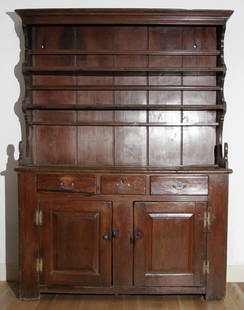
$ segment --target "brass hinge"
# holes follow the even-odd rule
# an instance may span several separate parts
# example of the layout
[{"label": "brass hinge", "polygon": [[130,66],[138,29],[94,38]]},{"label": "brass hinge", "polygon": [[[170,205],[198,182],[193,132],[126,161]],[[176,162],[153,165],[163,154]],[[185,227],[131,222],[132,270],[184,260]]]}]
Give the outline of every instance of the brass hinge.
[{"label": "brass hinge", "polygon": [[43,211],[39,209],[37,209],[35,215],[35,222],[37,226],[42,226],[43,222]]},{"label": "brass hinge", "polygon": [[204,275],[209,274],[210,266],[209,260],[204,260],[203,265],[203,273]]},{"label": "brass hinge", "polygon": [[204,212],[204,230],[207,231],[210,229],[211,223],[211,213],[209,211],[205,211],[207,212]]},{"label": "brass hinge", "polygon": [[42,273],[43,271],[43,261],[42,257],[38,257],[36,260],[36,272],[38,273]]}]

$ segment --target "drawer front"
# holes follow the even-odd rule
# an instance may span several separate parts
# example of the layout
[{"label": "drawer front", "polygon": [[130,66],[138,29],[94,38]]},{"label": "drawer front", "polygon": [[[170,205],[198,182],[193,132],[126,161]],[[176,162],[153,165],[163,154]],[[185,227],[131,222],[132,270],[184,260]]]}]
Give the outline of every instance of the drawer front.
[{"label": "drawer front", "polygon": [[145,194],[145,177],[143,176],[124,176],[119,175],[115,176],[102,176],[101,179],[101,193],[104,194],[141,194]]},{"label": "drawer front", "polygon": [[208,193],[208,177],[175,177],[153,176],[152,175],[150,185],[151,183],[151,194],[153,195],[162,194],[166,194],[170,195],[171,194],[175,195],[179,194],[179,195],[183,194],[196,195],[207,195]]},{"label": "drawer front", "polygon": [[62,191],[73,192],[78,192],[83,193],[88,195],[91,194],[95,194],[96,190],[96,180],[95,176],[65,175],[39,175],[37,179],[37,186],[38,190]]}]

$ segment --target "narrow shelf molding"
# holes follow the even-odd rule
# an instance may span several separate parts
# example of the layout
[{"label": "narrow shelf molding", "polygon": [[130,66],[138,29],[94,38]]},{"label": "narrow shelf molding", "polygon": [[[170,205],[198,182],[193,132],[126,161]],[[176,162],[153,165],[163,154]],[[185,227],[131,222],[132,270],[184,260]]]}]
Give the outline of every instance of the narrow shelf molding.
[{"label": "narrow shelf molding", "polygon": [[114,90],[122,90],[129,91],[127,90],[140,91],[195,91],[215,91],[222,90],[222,86],[215,86],[193,85],[139,85],[49,85],[40,85],[36,86],[27,87],[27,90],[32,90],[36,91],[47,90],[54,91],[52,90],[66,91],[64,90],[76,91],[105,90],[103,91]]},{"label": "narrow shelf molding", "polygon": [[27,50],[27,52],[31,55],[146,55],[167,56],[173,55],[178,56],[185,56],[189,55],[196,56],[209,56],[220,55],[220,50],[179,50],[166,51],[154,50],[92,50],[70,49],[47,49],[43,48],[45,49],[37,49]]},{"label": "narrow shelf molding", "polygon": [[209,123],[203,122],[193,122],[183,123],[157,122],[148,123],[138,122],[57,122],[40,122],[34,121],[36,122],[30,122],[29,125],[36,125],[57,126],[100,126],[119,127],[123,126],[131,127],[135,127],[133,126],[140,127],[181,127],[200,126],[217,126],[220,124],[217,122],[213,122]]},{"label": "narrow shelf molding", "polygon": [[26,72],[126,72],[181,72],[226,72],[225,66],[213,67],[92,67],[70,66],[23,66],[23,71]]},{"label": "narrow shelf molding", "polygon": [[118,105],[103,104],[103,105],[81,105],[71,104],[67,105],[63,104],[52,104],[48,105],[27,105],[25,109],[34,110],[96,110],[136,110],[144,110],[165,111],[163,110],[170,111],[182,111],[186,110],[191,111],[195,111],[218,110],[225,110],[226,106],[224,105],[173,105],[167,104],[169,105],[157,105],[153,104],[147,105],[136,104]]}]

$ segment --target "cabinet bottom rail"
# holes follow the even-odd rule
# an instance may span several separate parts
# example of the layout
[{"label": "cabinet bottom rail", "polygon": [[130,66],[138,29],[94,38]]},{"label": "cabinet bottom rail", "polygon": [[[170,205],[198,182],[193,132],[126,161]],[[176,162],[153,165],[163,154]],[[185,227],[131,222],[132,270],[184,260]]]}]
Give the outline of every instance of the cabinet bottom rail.
[{"label": "cabinet bottom rail", "polygon": [[44,285],[40,287],[40,293],[60,293],[83,294],[131,294],[129,295],[138,294],[194,294],[206,294],[206,287],[90,287],[68,286],[46,286]]}]

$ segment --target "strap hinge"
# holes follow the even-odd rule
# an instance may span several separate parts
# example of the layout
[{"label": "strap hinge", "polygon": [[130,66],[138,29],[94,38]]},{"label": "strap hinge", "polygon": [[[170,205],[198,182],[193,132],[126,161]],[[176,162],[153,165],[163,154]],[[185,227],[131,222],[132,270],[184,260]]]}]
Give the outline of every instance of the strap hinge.
[{"label": "strap hinge", "polygon": [[204,229],[205,231],[209,231],[210,230],[211,222],[211,213],[209,211],[205,211],[207,212],[204,212]]},{"label": "strap hinge", "polygon": [[36,272],[38,273],[42,273],[43,271],[43,261],[42,257],[38,257],[36,260]]},{"label": "strap hinge", "polygon": [[37,226],[42,226],[43,224],[43,211],[41,209],[37,209],[35,215],[35,222]]},{"label": "strap hinge", "polygon": [[205,275],[209,274],[210,266],[209,260],[204,260],[203,265],[203,274]]}]

